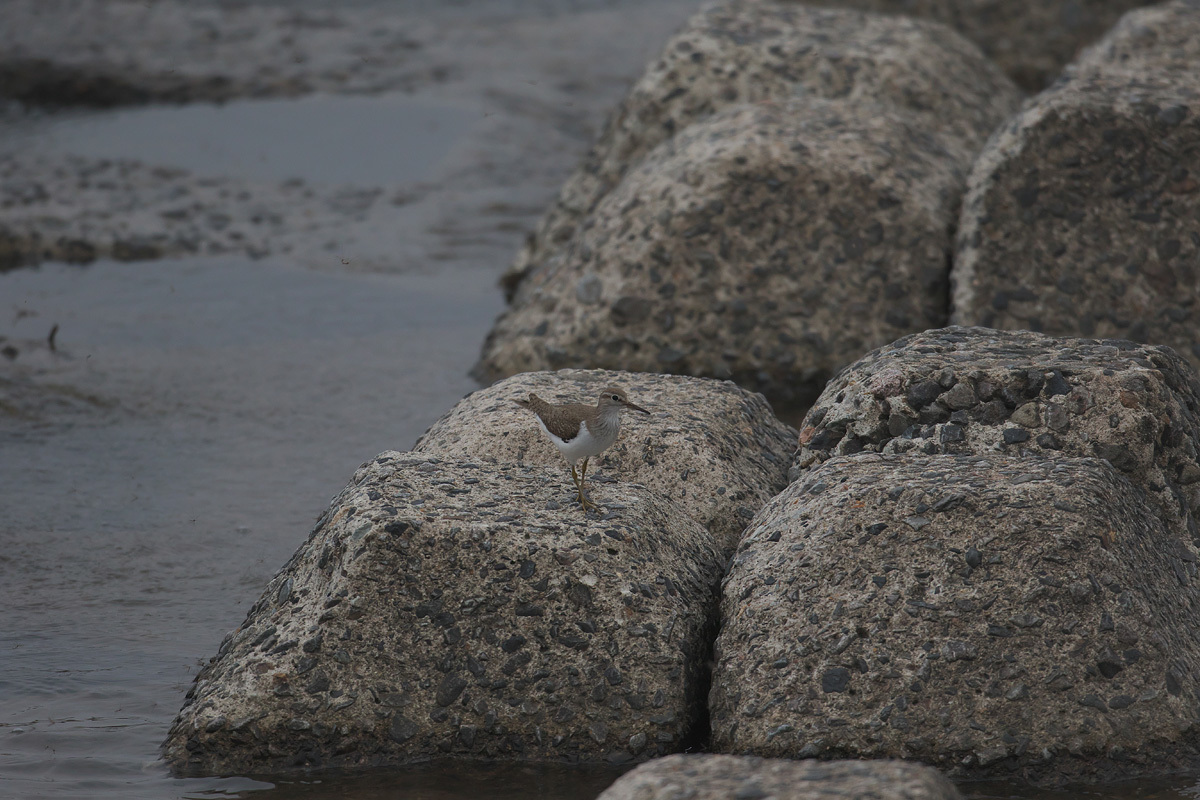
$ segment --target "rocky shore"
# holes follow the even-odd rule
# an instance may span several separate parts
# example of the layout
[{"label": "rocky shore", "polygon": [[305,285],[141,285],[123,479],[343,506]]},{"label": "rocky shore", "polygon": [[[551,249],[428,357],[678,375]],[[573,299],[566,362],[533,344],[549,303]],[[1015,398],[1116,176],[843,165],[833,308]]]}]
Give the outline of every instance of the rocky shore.
[{"label": "rocky shore", "polygon": [[[672,41],[612,117],[591,153],[567,184],[505,279],[512,301],[485,344],[476,376],[489,380],[522,371],[579,365],[731,378],[783,407],[806,406],[833,372],[868,349],[910,332],[945,323],[954,218],[972,160],[990,131],[1018,106],[1020,92],[972,45],[937,23],[776,3],[730,2],[702,11]],[[857,324],[840,324],[849,313]]]},{"label": "rocky shore", "polygon": [[953,320],[959,324],[1034,329],[1057,335],[1124,338],[1168,346],[1200,365],[1195,301],[1200,279],[1200,168],[1195,149],[1200,136],[1200,16],[1194,3],[1176,2],[1132,12],[1101,41],[1080,55],[1053,86],[1030,100],[1020,113],[999,129],[977,159],[963,204],[953,274],[955,285]]},{"label": "rocky shore", "polygon": [[[1195,176],[1200,174],[1200,64],[1196,0],[1133,11],[1077,58],[1072,51],[1117,4],[1074,26],[1064,4],[1042,7],[1060,22],[1012,40],[976,23],[957,23],[978,45],[935,21],[784,3],[726,0],[696,14],[630,92],[505,277],[512,303],[485,343],[478,374],[501,381],[462,400],[407,453],[387,452],[364,466],[197,679],[163,747],[179,771],[266,772],[317,766],[396,764],[447,757],[644,764],[616,783],[604,797],[742,796],[806,797],[871,785],[884,797],[955,797],[945,778],[1009,777],[1044,785],[1161,775],[1200,765],[1197,560],[1200,465],[1200,354],[1192,337],[1200,252]],[[513,401],[534,389],[555,401],[585,401],[605,382],[621,383],[652,415],[630,423],[599,465],[596,514],[577,507],[560,457]],[[1031,90],[1071,57],[1061,79],[1024,101],[1009,75]],[[806,410],[795,434],[757,392],[782,412]],[[1013,42],[1057,42],[1027,56]],[[669,755],[703,746],[711,755]]]}]

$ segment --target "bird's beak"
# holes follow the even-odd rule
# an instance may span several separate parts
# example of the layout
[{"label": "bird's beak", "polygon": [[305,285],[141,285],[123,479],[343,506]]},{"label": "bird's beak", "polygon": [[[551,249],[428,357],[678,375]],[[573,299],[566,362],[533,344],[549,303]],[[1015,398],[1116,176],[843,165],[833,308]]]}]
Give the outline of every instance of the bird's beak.
[{"label": "bird's beak", "polygon": [[628,401],[624,401],[624,405],[631,410],[637,411],[648,415],[651,413],[649,411],[633,403]]}]

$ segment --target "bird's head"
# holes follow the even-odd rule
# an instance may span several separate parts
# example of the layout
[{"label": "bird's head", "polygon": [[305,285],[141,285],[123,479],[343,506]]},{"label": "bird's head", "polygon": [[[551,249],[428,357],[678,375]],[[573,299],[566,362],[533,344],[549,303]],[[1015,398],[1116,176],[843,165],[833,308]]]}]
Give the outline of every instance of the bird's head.
[{"label": "bird's head", "polygon": [[611,407],[625,408],[634,411],[649,414],[649,411],[631,402],[624,391],[617,387],[610,386],[604,389],[600,395],[597,406],[602,410]]}]

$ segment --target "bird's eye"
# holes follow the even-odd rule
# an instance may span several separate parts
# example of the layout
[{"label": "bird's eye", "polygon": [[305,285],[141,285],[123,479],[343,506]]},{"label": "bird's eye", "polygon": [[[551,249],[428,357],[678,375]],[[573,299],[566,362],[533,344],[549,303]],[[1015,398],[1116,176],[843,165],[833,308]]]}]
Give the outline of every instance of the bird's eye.
[{"label": "bird's eye", "polygon": [[612,399],[615,401],[620,401],[620,397],[617,395],[612,395],[611,398]]}]

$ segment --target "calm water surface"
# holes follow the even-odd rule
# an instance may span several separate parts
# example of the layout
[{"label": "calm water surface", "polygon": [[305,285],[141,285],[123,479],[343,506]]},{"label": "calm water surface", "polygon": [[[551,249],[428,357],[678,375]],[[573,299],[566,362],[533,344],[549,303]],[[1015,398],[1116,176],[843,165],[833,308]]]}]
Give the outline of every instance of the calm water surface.
[{"label": "calm water surface", "polygon": [[[426,426],[474,387],[464,375],[500,302],[489,275],[341,276],[310,272],[275,263],[212,259],[75,267],[52,265],[0,275],[0,334],[23,349],[17,362],[29,361],[3,389],[46,398],[51,411],[0,416],[0,687],[0,796],[161,797],[191,791],[237,791],[260,785],[244,780],[170,782],[156,759],[156,750],[193,674],[306,534],[313,521],[361,462],[388,448],[406,449]],[[55,354],[35,346],[54,323],[59,325]]]},{"label": "calm water surface", "polygon": [[[220,104],[125,109],[103,114],[80,113],[43,118],[19,127],[20,146],[28,152],[64,152],[100,158],[132,159],[184,169],[199,175],[238,176],[251,180],[284,181],[301,178],[311,183],[375,185],[406,184],[426,180],[480,114],[470,107],[396,95],[374,96],[312,96],[295,99],[243,100]],[[340,153],[372,153],[372,158],[343,158]]]}]

